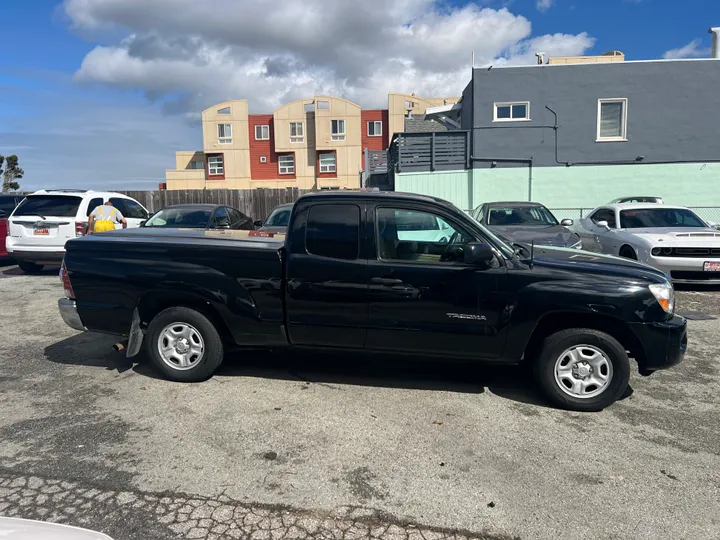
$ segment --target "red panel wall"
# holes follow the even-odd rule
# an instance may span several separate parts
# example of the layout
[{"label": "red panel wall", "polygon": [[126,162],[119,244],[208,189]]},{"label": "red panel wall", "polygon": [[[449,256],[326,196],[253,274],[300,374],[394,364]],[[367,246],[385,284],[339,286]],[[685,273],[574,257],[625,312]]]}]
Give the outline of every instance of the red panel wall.
[{"label": "red panel wall", "polygon": [[[249,132],[249,144],[251,180],[270,180],[292,178],[295,175],[279,175],[278,168],[278,155],[274,150],[274,123],[272,114],[256,114],[248,116]],[[258,125],[269,125],[269,140],[255,140],[255,127]],[[266,156],[266,163],[260,163],[260,156]]]},{"label": "red panel wall", "polygon": [[[363,167],[365,166],[364,161],[364,149],[367,148],[370,150],[386,150],[389,144],[388,138],[389,130],[388,110],[361,110],[362,145],[363,153]],[[382,136],[368,136],[368,121],[382,121]]]}]

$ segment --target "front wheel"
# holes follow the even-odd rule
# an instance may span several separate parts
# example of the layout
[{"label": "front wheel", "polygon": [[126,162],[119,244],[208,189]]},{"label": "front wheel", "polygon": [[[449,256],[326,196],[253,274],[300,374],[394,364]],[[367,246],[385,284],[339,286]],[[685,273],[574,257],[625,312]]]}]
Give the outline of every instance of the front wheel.
[{"label": "front wheel", "polygon": [[145,341],[149,357],[154,367],[168,379],[181,382],[194,382],[203,381],[210,377],[221,364],[224,354],[222,341],[213,323],[202,313],[187,307],[173,307],[160,312],[150,323]]},{"label": "front wheel", "polygon": [[551,335],[545,339],[541,353],[535,364],[536,377],[545,394],[554,404],[569,410],[584,412],[600,411],[618,400],[627,389],[629,383],[630,369],[629,360],[624,347],[614,338],[606,333],[591,329],[567,329]]}]

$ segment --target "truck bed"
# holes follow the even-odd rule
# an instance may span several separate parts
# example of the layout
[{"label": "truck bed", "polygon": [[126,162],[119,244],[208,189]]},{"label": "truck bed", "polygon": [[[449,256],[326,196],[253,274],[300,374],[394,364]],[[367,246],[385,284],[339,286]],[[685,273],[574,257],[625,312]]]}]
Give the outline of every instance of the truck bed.
[{"label": "truck bed", "polygon": [[249,231],[218,231],[140,228],[114,231],[71,240],[66,245],[65,264],[71,277],[79,315],[88,330],[127,336],[136,307],[142,320],[148,319],[165,305],[177,305],[178,301],[215,315],[234,342],[251,346],[279,346],[287,343],[283,325],[282,252],[284,237],[265,238],[248,236]]}]

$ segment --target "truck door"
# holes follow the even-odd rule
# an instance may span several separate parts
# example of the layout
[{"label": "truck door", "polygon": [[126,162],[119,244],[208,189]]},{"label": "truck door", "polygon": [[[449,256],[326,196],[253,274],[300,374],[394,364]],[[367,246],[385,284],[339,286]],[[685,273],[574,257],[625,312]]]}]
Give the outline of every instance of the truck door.
[{"label": "truck door", "polygon": [[367,277],[367,259],[361,257],[362,229],[361,225],[365,211],[365,203],[314,202],[297,208],[288,235],[286,310],[290,340],[295,345],[362,348],[366,338],[368,318]]},{"label": "truck door", "polygon": [[[480,240],[454,222],[449,214],[398,203],[375,207],[374,231],[366,233],[373,236],[377,255],[368,261],[369,301],[369,325],[366,348],[370,349],[425,354],[443,354],[473,358],[495,358],[502,354],[505,343],[507,312],[507,296],[502,292],[506,273],[505,265],[499,258],[492,268],[482,269],[464,264],[462,260],[462,245]],[[450,230],[449,241],[434,238],[428,233],[423,241],[419,232],[437,223],[445,230]]]}]

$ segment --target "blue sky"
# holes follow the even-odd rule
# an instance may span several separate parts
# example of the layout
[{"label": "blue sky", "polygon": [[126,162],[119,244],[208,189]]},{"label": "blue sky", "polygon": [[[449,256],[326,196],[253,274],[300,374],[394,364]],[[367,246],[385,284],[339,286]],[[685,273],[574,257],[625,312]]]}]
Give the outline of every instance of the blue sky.
[{"label": "blue sky", "polygon": [[[26,174],[22,186],[29,190],[43,187],[154,188],[163,181],[165,169],[174,167],[174,151],[200,148],[201,133],[194,121],[202,109],[224,99],[248,98],[253,112],[268,112],[286,100],[322,91],[343,95],[365,106],[381,107],[388,91],[457,94],[467,81],[466,63],[471,49],[482,62],[525,63],[539,47],[550,53],[599,54],[611,49],[623,50],[629,60],[656,59],[675,49],[675,56],[708,56],[710,44],[709,26],[720,25],[720,2],[713,0],[688,0],[681,5],[669,0],[487,0],[479,2],[416,0],[366,0],[371,9],[357,14],[354,1],[335,11],[326,0],[274,0],[272,4],[255,0],[4,0],[0,5],[4,42],[0,80],[0,154],[17,153]],[[266,25],[269,18],[284,26],[280,32]],[[221,14],[215,18],[205,16],[210,5]],[[301,18],[292,10],[302,7]],[[387,14],[379,24],[378,13]]]}]

